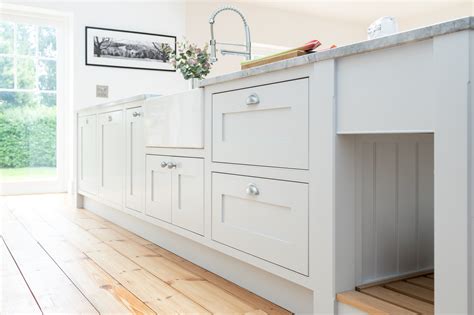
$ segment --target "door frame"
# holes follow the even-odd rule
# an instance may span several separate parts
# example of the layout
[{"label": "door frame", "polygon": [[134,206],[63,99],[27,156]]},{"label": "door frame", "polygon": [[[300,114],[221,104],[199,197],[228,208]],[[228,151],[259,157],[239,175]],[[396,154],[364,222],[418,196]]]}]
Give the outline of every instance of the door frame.
[{"label": "door frame", "polygon": [[11,195],[43,193],[68,192],[68,184],[72,176],[72,163],[69,158],[72,157],[73,110],[72,89],[73,84],[72,67],[73,54],[72,43],[72,14],[52,10],[26,6],[9,4],[0,4],[0,18],[16,23],[27,23],[39,25],[48,25],[56,27],[57,31],[57,83],[56,90],[57,96],[56,113],[56,168],[57,178],[50,180],[35,180],[12,182],[0,182],[0,195]]}]

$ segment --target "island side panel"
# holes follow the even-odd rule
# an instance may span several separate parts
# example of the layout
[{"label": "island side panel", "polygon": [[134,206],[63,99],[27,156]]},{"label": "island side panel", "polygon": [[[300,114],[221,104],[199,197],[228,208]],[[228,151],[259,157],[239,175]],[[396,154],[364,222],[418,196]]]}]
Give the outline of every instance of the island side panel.
[{"label": "island side panel", "polygon": [[471,218],[470,232],[471,236],[470,261],[470,308],[469,314],[474,313],[474,81],[474,31],[470,30],[469,33],[469,37],[470,45],[469,49],[470,63],[470,86],[469,97],[468,101],[470,102],[469,106],[470,114],[469,128],[470,142],[470,154],[469,158],[470,168],[470,190],[469,197],[470,195],[469,203]]},{"label": "island side panel", "polygon": [[469,199],[470,187],[469,172],[473,162],[469,160],[469,142],[472,137],[469,133],[469,108],[470,104],[468,92],[469,82],[469,31],[463,31],[434,38],[434,64],[437,70],[434,87],[435,99],[435,148],[434,152],[435,166],[435,303],[436,313],[451,313],[469,314],[469,309],[469,217]]},{"label": "island side panel", "polygon": [[311,79],[310,86],[310,170],[311,174],[310,187],[310,213],[309,217],[310,223],[310,272],[314,286],[314,308],[313,313],[331,314],[335,312],[335,287],[334,283],[335,273],[335,147],[336,136],[334,92],[335,72],[335,60],[327,60],[314,64],[314,74]]}]

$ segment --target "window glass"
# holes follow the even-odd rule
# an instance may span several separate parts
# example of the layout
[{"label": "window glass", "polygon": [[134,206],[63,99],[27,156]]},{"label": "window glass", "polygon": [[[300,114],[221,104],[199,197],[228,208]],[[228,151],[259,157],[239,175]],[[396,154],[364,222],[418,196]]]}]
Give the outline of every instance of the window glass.
[{"label": "window glass", "polygon": [[38,52],[40,56],[45,57],[56,57],[56,31],[54,28],[48,27],[39,27],[38,36],[39,37],[38,42]]},{"label": "window glass", "polygon": [[37,36],[37,29],[34,25],[22,24],[17,24],[16,41],[16,54],[33,56],[36,55],[36,48],[37,44],[36,40]]},{"label": "window glass", "polygon": [[1,21],[0,26],[0,183],[56,178],[56,137],[57,74],[56,63],[57,51],[56,28],[38,25],[20,24]]},{"label": "window glass", "polygon": [[13,57],[0,56],[0,88],[5,88],[10,89],[14,88],[14,72]]},{"label": "window glass", "polygon": [[36,88],[36,72],[35,63],[33,58],[26,58],[20,57],[22,58],[16,58],[16,65],[17,87],[19,89],[32,89]]},{"label": "window glass", "polygon": [[0,54],[13,54],[14,52],[13,46],[14,36],[14,27],[13,23],[5,22],[0,21]]},{"label": "window glass", "polygon": [[56,90],[56,61],[52,60],[39,60],[38,65],[38,86],[40,90]]},{"label": "window glass", "polygon": [[47,92],[49,93],[39,93],[39,100],[41,105],[49,107],[55,107],[56,105],[56,93],[51,93]]},{"label": "window glass", "polygon": [[34,91],[27,92],[11,91],[13,92],[4,91],[0,91],[0,95],[1,109],[9,109],[23,107],[37,107],[40,103],[38,93],[32,92]]}]

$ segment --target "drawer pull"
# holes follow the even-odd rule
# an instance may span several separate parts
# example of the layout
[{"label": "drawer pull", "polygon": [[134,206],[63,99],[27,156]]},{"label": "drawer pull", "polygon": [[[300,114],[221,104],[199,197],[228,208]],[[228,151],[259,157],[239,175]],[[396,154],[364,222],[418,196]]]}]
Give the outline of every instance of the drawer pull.
[{"label": "drawer pull", "polygon": [[108,117],[108,121],[111,122],[112,120],[112,116],[109,115]]},{"label": "drawer pull", "polygon": [[176,163],[172,162],[168,162],[167,165],[168,169],[172,169],[177,167]]},{"label": "drawer pull", "polygon": [[259,104],[260,101],[258,95],[255,93],[253,93],[247,97],[246,104],[250,106],[251,105],[255,105]]},{"label": "drawer pull", "polygon": [[133,112],[132,116],[134,117],[138,117],[141,116],[141,113],[137,111]]},{"label": "drawer pull", "polygon": [[168,163],[164,161],[162,161],[160,165],[162,168],[166,168],[168,165]]},{"label": "drawer pull", "polygon": [[259,195],[259,190],[255,184],[252,183],[248,185],[246,189],[246,193],[249,195],[255,196]]}]

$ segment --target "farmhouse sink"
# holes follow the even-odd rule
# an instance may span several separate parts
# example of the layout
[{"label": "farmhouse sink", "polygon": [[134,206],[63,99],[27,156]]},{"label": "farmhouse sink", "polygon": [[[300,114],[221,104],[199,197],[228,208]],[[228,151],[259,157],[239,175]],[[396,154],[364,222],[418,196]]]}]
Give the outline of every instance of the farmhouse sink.
[{"label": "farmhouse sink", "polygon": [[190,148],[203,148],[203,89],[199,88],[188,91],[171,95],[154,97],[145,101],[144,109],[145,127],[145,145],[148,147]]}]

